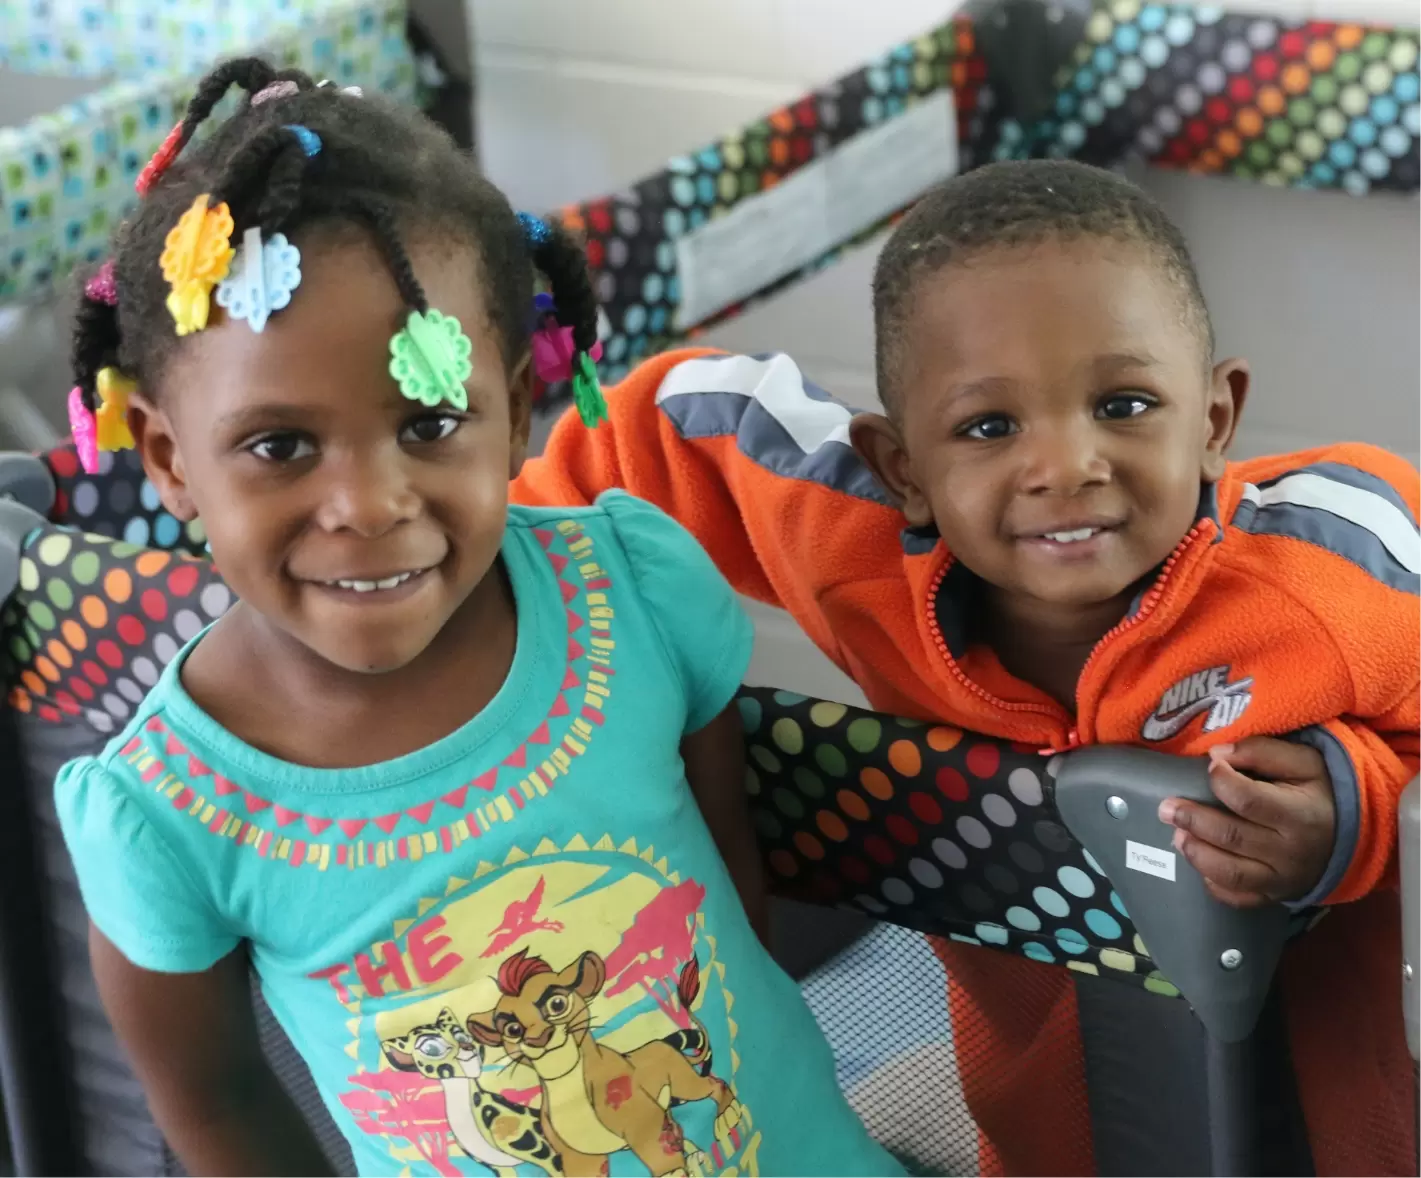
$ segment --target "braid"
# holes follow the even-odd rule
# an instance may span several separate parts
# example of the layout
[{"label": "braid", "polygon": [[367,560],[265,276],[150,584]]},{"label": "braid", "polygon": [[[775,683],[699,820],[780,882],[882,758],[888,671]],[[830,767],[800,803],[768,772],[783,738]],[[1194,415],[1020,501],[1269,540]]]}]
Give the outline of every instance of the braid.
[{"label": "braid", "polygon": [[[278,79],[277,74],[269,64],[258,58],[241,58],[222,63],[200,82],[181,123],[181,143],[185,146],[199,126],[205,121],[233,84],[237,84],[251,96]],[[289,80],[302,81],[303,74]]]},{"label": "braid", "polygon": [[[239,228],[254,224],[269,232],[279,231],[297,210],[300,202],[302,179],[310,160],[292,132],[286,126],[270,126],[259,132],[235,153],[212,202],[226,201]],[[260,196],[254,211],[249,208],[253,198],[260,190]]]},{"label": "braid", "polygon": [[387,206],[359,195],[348,195],[334,199],[313,202],[320,211],[329,215],[348,217],[363,223],[369,228],[391,272],[402,300],[408,309],[426,313],[429,309],[427,298],[400,239],[395,215]]},{"label": "braid", "polygon": [[590,352],[598,339],[598,308],[584,251],[564,227],[556,221],[547,221],[547,239],[534,249],[534,264],[549,280],[553,301],[557,308],[559,323],[573,329],[573,341],[579,351]]},{"label": "braid", "polygon": [[[168,233],[201,195],[230,207],[236,235],[255,226],[285,234],[304,249],[303,235],[324,223],[352,222],[375,240],[405,306],[425,313],[429,305],[406,248],[411,239],[430,240],[473,255],[475,269],[469,279],[480,287],[509,372],[528,351],[534,271],[523,233],[505,197],[479,173],[471,157],[422,114],[378,94],[350,95],[336,87],[322,88],[298,70],[279,70],[255,58],[222,63],[200,82],[173,139],[188,144],[121,227],[115,243],[114,264],[123,297],[116,311],[120,331],[101,322],[113,309],[82,307],[76,333],[75,370],[90,375],[121,340],[116,366],[152,395],[163,395],[163,373],[171,357],[184,346],[165,303],[171,291],[159,265]],[[596,344],[596,309],[583,257],[570,236],[550,225],[551,238],[538,249],[537,265],[548,275],[565,322],[580,348]],[[200,141],[188,142],[234,84],[247,92],[248,99]],[[253,105],[249,99],[276,82],[294,82],[296,88]],[[321,141],[319,153],[308,157],[292,126],[304,128]]]},{"label": "braid", "polygon": [[98,372],[104,367],[116,365],[121,338],[116,307],[81,294],[71,339],[71,363],[75,384],[79,387],[85,406],[91,410],[97,408],[96,379]]}]

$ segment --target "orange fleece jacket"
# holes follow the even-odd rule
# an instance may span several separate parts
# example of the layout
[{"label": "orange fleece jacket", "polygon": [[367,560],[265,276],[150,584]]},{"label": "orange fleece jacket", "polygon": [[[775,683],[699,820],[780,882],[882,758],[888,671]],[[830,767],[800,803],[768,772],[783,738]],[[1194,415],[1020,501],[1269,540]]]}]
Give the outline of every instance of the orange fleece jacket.
[{"label": "orange fleece jacket", "polygon": [[[789,611],[816,644],[885,712],[951,724],[1048,750],[1090,743],[1143,744],[1181,755],[1252,735],[1295,735],[1324,753],[1338,806],[1335,853],[1307,903],[1348,901],[1367,895],[1394,869],[1397,799],[1418,766],[1421,593],[1421,479],[1408,463],[1374,447],[1352,444],[1232,464],[1218,486],[1202,490],[1197,521],[1127,618],[1100,642],[1080,677],[1075,717],[1044,693],[1009,674],[986,646],[971,643],[973,582],[935,535],[904,529],[904,521],[848,445],[849,412],[807,381],[787,355],[749,357],[686,349],[649,360],[608,393],[609,421],[589,432],[570,414],[512,487],[515,501],[532,504],[585,504],[609,487],[621,487],[667,510],[697,537],[738,591]],[[1012,1159],[1000,1140],[992,1150],[1006,1169],[1073,1169],[1062,1156]]]}]

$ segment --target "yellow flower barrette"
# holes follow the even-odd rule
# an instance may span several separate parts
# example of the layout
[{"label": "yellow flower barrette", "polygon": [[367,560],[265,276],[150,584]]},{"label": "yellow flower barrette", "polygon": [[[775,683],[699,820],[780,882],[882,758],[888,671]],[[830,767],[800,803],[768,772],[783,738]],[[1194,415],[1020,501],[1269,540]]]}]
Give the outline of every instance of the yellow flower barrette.
[{"label": "yellow flower barrette", "polygon": [[100,405],[95,415],[97,450],[102,451],[114,451],[134,448],[136,442],[126,421],[130,395],[137,389],[137,384],[114,367],[106,367],[97,372],[96,385]]},{"label": "yellow flower barrette", "polygon": [[235,251],[230,241],[235,226],[226,202],[209,209],[209,193],[198,196],[168,234],[160,261],[161,270],[172,289],[165,303],[175,322],[177,335],[182,336],[205,329],[208,321],[211,289],[227,275]]}]

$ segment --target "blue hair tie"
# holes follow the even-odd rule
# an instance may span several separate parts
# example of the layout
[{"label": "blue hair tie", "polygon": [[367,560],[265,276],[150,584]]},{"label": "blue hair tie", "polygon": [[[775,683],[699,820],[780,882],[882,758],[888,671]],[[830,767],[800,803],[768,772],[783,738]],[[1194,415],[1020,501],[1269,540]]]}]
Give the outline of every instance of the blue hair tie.
[{"label": "blue hair tie", "polygon": [[526,243],[531,250],[536,250],[548,243],[551,237],[551,231],[548,225],[540,218],[525,212],[518,212],[517,218],[523,230]]},{"label": "blue hair tie", "polygon": [[288,125],[284,127],[296,137],[307,157],[313,157],[319,153],[322,147],[322,143],[320,137],[308,128],[301,125]]}]

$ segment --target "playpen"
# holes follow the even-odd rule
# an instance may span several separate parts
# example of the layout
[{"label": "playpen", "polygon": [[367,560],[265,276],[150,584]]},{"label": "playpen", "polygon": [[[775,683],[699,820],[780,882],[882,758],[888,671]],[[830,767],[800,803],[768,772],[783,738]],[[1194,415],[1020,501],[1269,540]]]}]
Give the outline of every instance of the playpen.
[{"label": "playpen", "polygon": [[[1056,1028],[1031,1049],[1070,1058],[1078,1083],[1017,1112],[1023,1134],[1059,1133],[1061,1158],[1088,1157],[1100,1173],[1305,1173],[1316,1164],[1347,1173],[1348,1143],[1304,1133],[1273,979],[1280,960],[1307,970],[1350,914],[1267,910],[1242,913],[1215,905],[1184,861],[1173,883],[1125,867],[1125,841],[1158,842],[1155,806],[1164,795],[1209,796],[1200,765],[1130,749],[1085,749],[1056,759],[950,728],[787,693],[767,684],[741,694],[755,825],[777,895],[775,952],[798,979],[834,1047],[841,1082],[871,1131],[920,1172],[1014,1172],[1012,1154],[983,1146],[967,1102],[984,1096],[974,1034],[944,956],[988,976],[1005,954],[1029,960],[999,999],[1029,1026]],[[942,174],[993,158],[1064,153],[1106,164],[1128,157],[1276,183],[1364,191],[1417,186],[1416,33],[1118,0],[1080,9],[1013,3],[968,13],[616,195],[561,212],[587,239],[605,315],[605,376],[805,276],[869,234]],[[87,967],[86,920],[48,796],[59,763],[105,744],[183,643],[232,601],[204,556],[203,532],[164,513],[133,454],[105,455],[99,475],[84,475],[69,445],[40,456],[0,455],[0,620],[7,674],[0,837],[0,1087],[19,1173],[178,1173],[101,1012]],[[31,297],[101,251],[141,164],[182,105],[190,69],[243,39],[222,42],[25,129],[0,134],[7,234],[0,294]],[[441,851],[477,860],[476,834],[554,784],[555,766],[526,766],[414,831],[354,840],[280,821],[259,805],[193,793],[166,769],[181,752],[147,731],[131,744],[169,799],[219,837],[241,840],[304,871],[340,870],[349,859]],[[414,79],[399,7],[299,6],[275,53],[318,73],[411,96]],[[1394,914],[1368,927],[1396,944],[1390,983],[1339,1000],[1389,1004],[1416,1055],[1416,786],[1403,799],[1402,875],[1410,908],[1404,949]],[[451,1162],[441,1133],[390,1106],[355,1117],[390,1144],[391,1171]],[[257,996],[269,1053],[340,1170],[350,1157],[325,1105]],[[1387,1140],[1368,1146],[1395,1173],[1416,1173],[1414,1122],[1390,1117]],[[1400,1108],[1415,1108],[1415,1074],[1409,1064],[1388,1075]],[[852,179],[885,158],[896,162],[892,183],[856,187]],[[65,60],[32,38],[9,65]]]}]

